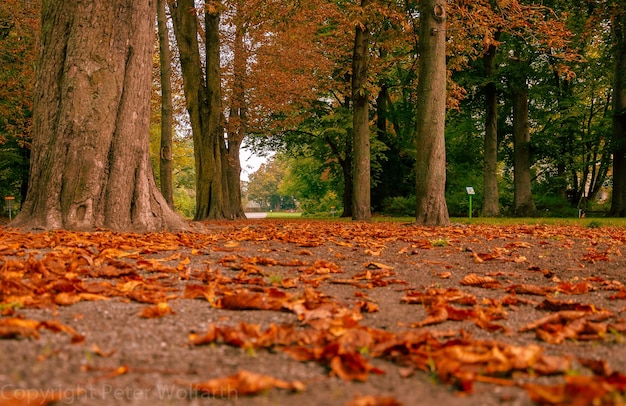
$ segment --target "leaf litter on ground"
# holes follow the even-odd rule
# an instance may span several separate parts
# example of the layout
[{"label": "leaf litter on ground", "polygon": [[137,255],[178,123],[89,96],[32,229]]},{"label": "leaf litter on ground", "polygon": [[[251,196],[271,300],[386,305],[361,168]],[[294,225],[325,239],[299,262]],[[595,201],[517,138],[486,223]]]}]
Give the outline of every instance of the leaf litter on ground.
[{"label": "leaf litter on ground", "polygon": [[[240,369],[231,374],[198,380],[196,376],[172,377],[171,383],[186,388],[190,400],[196,393],[215,394],[225,388],[252,399],[273,389],[286,389],[290,398],[320,397],[310,389],[317,379],[337,379],[349,382],[372,382],[394,365],[400,368],[396,380],[409,380],[421,375],[467,396],[486,396],[475,388],[483,384],[520,389],[512,396],[538,404],[623,404],[626,394],[625,355],[613,359],[589,358],[587,343],[606,348],[605,355],[620,350],[626,330],[624,274],[624,261],[620,249],[626,239],[626,230],[615,228],[588,229],[574,226],[456,226],[439,228],[393,223],[347,223],[341,222],[249,220],[198,224],[195,232],[138,234],[60,231],[33,233],[7,228],[0,230],[0,340],[41,340],[42,334],[63,333],[70,336],[69,345],[98,348],[97,331],[80,331],[56,319],[28,318],[24,312],[58,312],[82,302],[110,302],[141,306],[135,317],[149,319],[182,317],[173,304],[181,300],[204,301],[209,311],[231,311],[224,321],[195,320],[205,331],[180,331],[190,348],[227,346],[255,352],[281,353],[296,361],[320,365],[327,374],[310,382]],[[413,399],[390,390],[371,395],[353,394],[344,398],[344,404],[403,404]],[[258,311],[284,313],[290,322],[251,323],[237,318],[235,312],[243,315]],[[121,364],[104,377],[109,380],[146,369]],[[87,381],[97,367],[86,365],[67,384]],[[40,405],[63,399],[59,396],[41,396]],[[14,404],[18,392],[3,392],[3,399],[13,399]],[[23,388],[41,394],[46,387]],[[5,377],[4,388],[14,387]]]}]

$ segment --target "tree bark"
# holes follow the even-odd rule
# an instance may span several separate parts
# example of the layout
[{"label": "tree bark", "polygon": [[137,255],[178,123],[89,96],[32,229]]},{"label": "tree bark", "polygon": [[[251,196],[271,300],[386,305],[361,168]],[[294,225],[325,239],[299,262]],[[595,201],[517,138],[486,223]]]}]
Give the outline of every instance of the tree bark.
[{"label": "tree bark", "polygon": [[536,215],[536,209],[533,198],[531,188],[531,178],[530,131],[528,101],[528,90],[525,77],[521,77],[512,87],[513,111],[514,164],[514,215],[520,217],[527,217]]},{"label": "tree bark", "polygon": [[149,126],[152,58],[156,7],[155,0],[112,0],[104,2],[78,2],[66,0],[45,0],[42,12],[42,44],[34,98],[32,154],[29,187],[26,199],[14,225],[32,228],[81,230],[101,227],[117,230],[149,231],[181,228],[185,226],[184,220],[172,211],[156,186],[149,156]]},{"label": "tree bark", "polygon": [[482,215],[486,217],[496,217],[500,215],[498,181],[497,174],[498,152],[497,126],[498,114],[498,104],[496,84],[493,77],[493,73],[495,69],[495,57],[497,50],[496,45],[490,45],[489,49],[483,56],[485,75],[488,81],[484,88],[486,113],[485,124],[484,151],[483,182],[483,202]]},{"label": "tree bark", "polygon": [[[352,220],[371,221],[371,190],[369,113],[368,93],[366,87],[368,76],[369,54],[369,42],[370,34],[364,22],[356,25],[355,36],[352,63],[352,84],[353,132],[353,153],[354,159],[352,209]],[[370,0],[361,0],[361,8],[364,9],[368,4]]]},{"label": "tree bark", "polygon": [[609,215],[617,217],[626,217],[626,14],[622,11],[618,11],[612,22],[613,43],[615,56],[614,71],[612,118],[613,129],[612,133],[613,155],[613,181],[612,202]]},{"label": "tree bark", "polygon": [[180,0],[169,3],[180,57],[185,97],[193,136],[196,177],[196,211],[194,220],[234,218],[228,203],[228,185],[226,181],[225,166],[223,161],[226,150],[222,124],[219,46],[219,13],[205,13],[206,52],[206,76],[204,72],[197,36],[198,20],[194,12],[194,0]]},{"label": "tree bark", "polygon": [[167,25],[166,6],[166,0],[157,0],[157,13],[159,48],[161,92],[161,129],[159,171],[160,169],[160,180],[161,192],[170,207],[174,209],[172,174],[172,158],[173,124],[172,89],[171,78],[171,56],[169,36]]},{"label": "tree bark", "polygon": [[420,2],[419,78],[418,89],[419,98],[417,107],[416,158],[416,223],[422,225],[449,226],[449,216],[445,196],[446,170],[445,137],[446,91],[447,74],[446,63],[446,19],[445,2],[438,0],[425,0]]},{"label": "tree bark", "polygon": [[[228,139],[225,159],[229,206],[234,218],[245,218],[245,213],[243,209],[240,183],[241,171],[240,151],[242,143],[248,131],[247,108],[245,95],[246,87],[247,63],[248,57],[245,46],[245,27],[240,14],[236,20],[235,35],[233,49],[233,86],[227,126],[228,132]],[[241,14],[243,6],[242,2],[238,2],[236,13]]]}]

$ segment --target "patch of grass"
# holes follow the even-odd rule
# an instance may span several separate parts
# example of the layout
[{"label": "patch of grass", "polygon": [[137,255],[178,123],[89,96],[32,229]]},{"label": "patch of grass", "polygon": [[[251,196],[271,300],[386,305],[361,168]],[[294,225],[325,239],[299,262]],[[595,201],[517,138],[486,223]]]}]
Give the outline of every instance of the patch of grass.
[{"label": "patch of grass", "polygon": [[592,228],[600,228],[601,226],[600,222],[596,220],[593,220],[588,223],[587,227]]},{"label": "patch of grass", "polygon": [[268,212],[266,218],[286,219],[293,218],[300,218],[302,215],[302,213],[296,212]]},{"label": "patch of grass", "polygon": [[566,226],[580,226],[587,227],[592,223],[598,227],[626,227],[626,218],[596,218],[592,219],[566,218],[551,218],[547,217],[533,218],[520,218],[500,217],[494,218],[479,217],[471,219],[465,218],[450,218],[451,223],[455,223],[477,225],[499,225],[503,226],[518,225],[543,225]]},{"label": "patch of grass", "polygon": [[283,280],[283,278],[281,275],[277,274],[272,274],[268,277],[270,285],[271,284],[281,284]]},{"label": "patch of grass", "polygon": [[449,242],[445,239],[440,239],[442,238],[438,239],[430,240],[430,243],[435,247],[443,247],[448,246]]},{"label": "patch of grass", "polygon": [[0,312],[3,312],[10,309],[13,310],[20,309],[24,306],[21,303],[17,302],[13,302],[11,303],[6,303],[0,304]]}]

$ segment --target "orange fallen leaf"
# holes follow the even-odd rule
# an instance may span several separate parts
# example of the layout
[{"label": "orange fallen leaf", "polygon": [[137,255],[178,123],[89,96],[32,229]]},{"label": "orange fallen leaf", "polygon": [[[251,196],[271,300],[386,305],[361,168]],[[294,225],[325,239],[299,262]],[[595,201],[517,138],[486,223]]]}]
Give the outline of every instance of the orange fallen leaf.
[{"label": "orange fallen leaf", "polygon": [[139,316],[143,318],[159,318],[169,314],[176,314],[166,302],[162,302],[154,306],[145,307],[142,311]]},{"label": "orange fallen leaf", "polygon": [[252,396],[275,388],[296,391],[303,391],[306,387],[302,382],[296,381],[288,381],[277,379],[267,375],[263,375],[243,370],[236,374],[227,377],[211,379],[200,383],[193,383],[189,385],[193,390],[210,395],[216,395],[234,393],[238,396]]},{"label": "orange fallen leaf", "polygon": [[398,401],[392,397],[387,397],[373,396],[370,395],[366,396],[356,396],[349,402],[344,406],[400,406],[403,404]]},{"label": "orange fallen leaf", "polygon": [[483,277],[479,276],[474,273],[472,273],[465,276],[460,282],[461,285],[468,286],[477,286],[481,287],[492,288],[496,287],[500,285],[499,281],[494,278],[487,276]]}]

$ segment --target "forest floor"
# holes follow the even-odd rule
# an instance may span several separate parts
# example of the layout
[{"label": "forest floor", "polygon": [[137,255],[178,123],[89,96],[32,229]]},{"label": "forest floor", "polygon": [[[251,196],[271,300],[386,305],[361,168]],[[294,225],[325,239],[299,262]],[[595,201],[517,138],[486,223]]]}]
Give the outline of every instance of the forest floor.
[{"label": "forest floor", "polygon": [[102,231],[79,233],[61,231],[32,233],[4,227],[0,231],[0,406],[25,404],[136,405],[445,405],[623,404],[626,391],[626,258],[621,254],[626,238],[625,228],[529,225],[497,226],[457,224],[439,229],[403,223],[367,223],[268,219],[193,224],[190,233],[125,234]]}]

